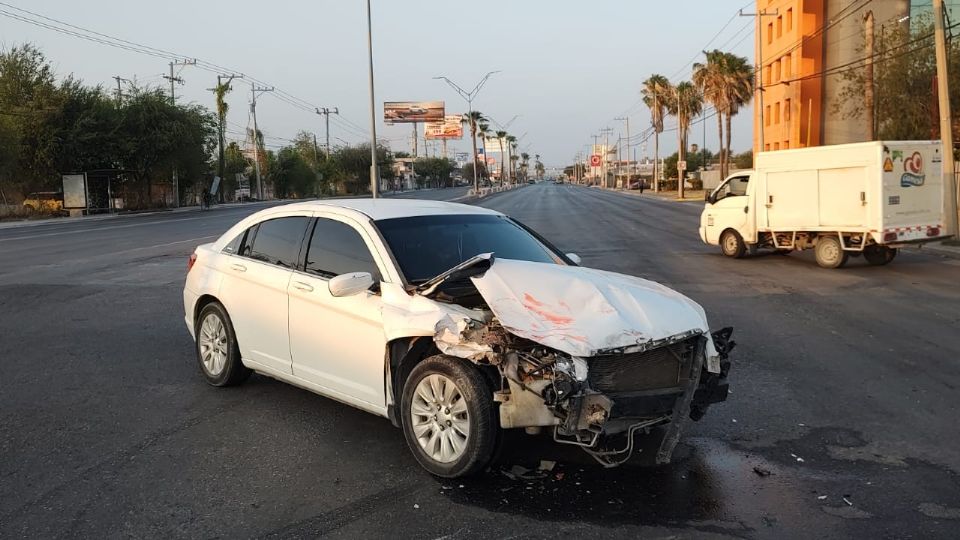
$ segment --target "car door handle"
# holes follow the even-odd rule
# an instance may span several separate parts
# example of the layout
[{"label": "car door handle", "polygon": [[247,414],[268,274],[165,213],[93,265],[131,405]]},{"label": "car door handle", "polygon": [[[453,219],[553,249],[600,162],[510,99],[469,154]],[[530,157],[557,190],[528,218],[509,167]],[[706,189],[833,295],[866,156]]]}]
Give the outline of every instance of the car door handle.
[{"label": "car door handle", "polygon": [[293,284],[294,288],[306,292],[311,292],[315,289],[310,284],[302,282],[296,281]]},{"label": "car door handle", "polygon": [[750,207],[746,206],[744,208],[744,213],[748,213],[749,208]]},{"label": "car door handle", "polygon": [[231,269],[238,272],[246,272],[247,268],[243,265],[238,263],[235,263],[231,264]]}]

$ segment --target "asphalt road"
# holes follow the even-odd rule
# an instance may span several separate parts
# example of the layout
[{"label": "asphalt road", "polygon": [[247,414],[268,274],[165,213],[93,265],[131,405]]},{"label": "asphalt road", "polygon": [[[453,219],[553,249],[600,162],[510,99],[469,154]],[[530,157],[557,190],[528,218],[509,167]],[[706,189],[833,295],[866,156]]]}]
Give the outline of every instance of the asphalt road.
[{"label": "asphalt road", "polygon": [[[650,467],[642,455],[621,468],[604,470],[578,451],[524,435],[512,436],[499,463],[479,478],[442,482],[421,471],[407,450],[401,432],[382,419],[258,375],[236,389],[214,389],[202,382],[182,319],[180,294],[188,255],[195,244],[210,241],[254,208],[244,207],[48,224],[0,231],[0,537],[310,537],[322,534],[350,538],[626,537],[649,536],[779,538],[904,537],[955,538],[960,521],[960,286],[960,260],[921,253],[903,253],[890,267],[869,267],[859,258],[839,272],[819,269],[809,255],[759,256],[733,261],[699,242],[696,229],[700,206],[568,186],[538,185],[490,197],[480,204],[514,215],[565,250],[581,254],[585,265],[643,276],[672,286],[704,305],[713,326],[735,326],[731,398],[687,430],[670,466]],[[547,478],[515,481],[502,472],[514,465],[534,466],[542,457],[559,461]],[[422,191],[437,199],[460,194]]]}]

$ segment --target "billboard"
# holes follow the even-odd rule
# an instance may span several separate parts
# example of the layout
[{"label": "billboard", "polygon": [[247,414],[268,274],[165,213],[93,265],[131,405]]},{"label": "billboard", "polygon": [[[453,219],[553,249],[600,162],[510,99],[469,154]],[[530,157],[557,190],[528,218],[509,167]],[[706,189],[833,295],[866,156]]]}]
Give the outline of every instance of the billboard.
[{"label": "billboard", "polygon": [[86,186],[86,174],[62,175],[63,191],[63,209],[86,209],[88,204]]},{"label": "billboard", "polygon": [[[501,153],[501,142],[499,138],[493,137],[485,137],[483,144],[484,148],[487,153],[493,153],[491,152]],[[508,145],[507,141],[503,141],[503,147],[504,151],[507,149]]]},{"label": "billboard", "polygon": [[444,120],[445,110],[444,102],[440,101],[434,102],[384,102],[384,121],[388,123],[404,123],[437,122]]},{"label": "billboard", "polygon": [[425,137],[429,140],[445,139],[452,140],[458,140],[463,138],[463,131],[462,115],[445,115],[443,122],[427,122],[425,125]]}]

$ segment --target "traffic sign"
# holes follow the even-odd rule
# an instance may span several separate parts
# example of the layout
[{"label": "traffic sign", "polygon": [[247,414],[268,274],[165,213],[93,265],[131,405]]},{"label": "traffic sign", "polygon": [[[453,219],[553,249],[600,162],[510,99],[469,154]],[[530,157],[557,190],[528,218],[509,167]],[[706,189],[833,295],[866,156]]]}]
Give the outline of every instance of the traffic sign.
[{"label": "traffic sign", "polygon": [[687,170],[687,164],[685,160],[683,161],[678,161],[677,165],[677,169],[680,170]]},{"label": "traffic sign", "polygon": [[597,167],[601,166],[602,162],[601,160],[601,156],[597,154],[593,154],[590,158],[590,165],[593,167]]}]

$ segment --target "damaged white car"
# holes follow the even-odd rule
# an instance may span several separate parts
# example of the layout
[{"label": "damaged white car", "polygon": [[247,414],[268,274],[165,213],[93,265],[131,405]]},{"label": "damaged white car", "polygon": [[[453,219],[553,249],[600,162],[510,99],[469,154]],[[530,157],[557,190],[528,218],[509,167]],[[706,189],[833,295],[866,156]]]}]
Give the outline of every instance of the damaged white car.
[{"label": "damaged white car", "polygon": [[726,400],[730,329],[711,333],[702,307],[681,294],[648,280],[578,266],[578,256],[561,252],[536,233],[500,213],[473,206],[429,201],[360,199],[301,203],[265,209],[239,222],[214,243],[199,246],[191,256],[184,292],[185,323],[194,337],[200,369],[212,386],[237,385],[255,371],[388,418],[401,429],[416,460],[433,475],[454,477],[477,472],[489,464],[502,429],[548,430],[557,442],[578,445],[607,467],[629,459],[635,432],[666,426],[656,461],[668,463],[686,419],[700,419],[709,404]]}]

